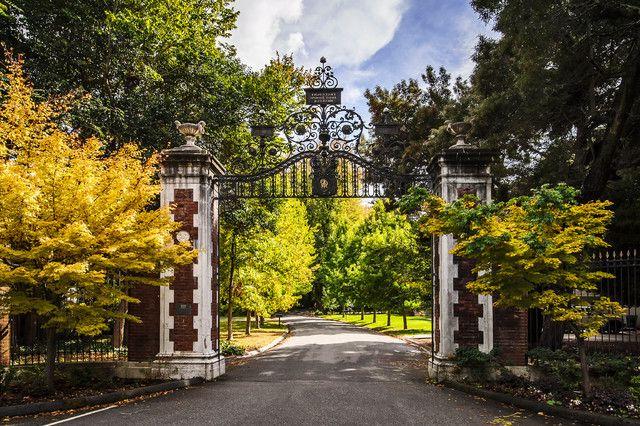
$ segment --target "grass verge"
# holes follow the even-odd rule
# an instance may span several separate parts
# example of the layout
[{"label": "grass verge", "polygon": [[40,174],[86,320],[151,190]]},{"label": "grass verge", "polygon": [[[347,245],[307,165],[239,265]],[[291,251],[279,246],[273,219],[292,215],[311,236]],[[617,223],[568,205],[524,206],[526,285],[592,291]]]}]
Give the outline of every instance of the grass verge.
[{"label": "grass verge", "polygon": [[[247,351],[258,349],[270,343],[287,331],[287,327],[282,323],[280,326],[277,319],[266,319],[264,324],[259,330],[255,326],[255,320],[251,325],[251,335],[246,335],[245,330],[246,320],[243,316],[242,318],[234,318],[233,323],[233,341],[234,345],[241,347]],[[226,340],[227,336],[227,318],[220,318],[220,336],[221,340]]]},{"label": "grass verge", "polygon": [[391,319],[391,326],[387,326],[387,314],[377,314],[376,323],[373,322],[373,314],[368,314],[364,315],[364,320],[361,319],[361,315],[358,313],[356,314],[347,314],[344,316],[340,314],[322,315],[323,318],[341,321],[369,328],[379,332],[395,336],[413,335],[426,333],[430,333],[432,329],[431,319],[423,316],[407,316],[407,322],[408,328],[403,330],[403,319],[401,315],[392,314]]}]

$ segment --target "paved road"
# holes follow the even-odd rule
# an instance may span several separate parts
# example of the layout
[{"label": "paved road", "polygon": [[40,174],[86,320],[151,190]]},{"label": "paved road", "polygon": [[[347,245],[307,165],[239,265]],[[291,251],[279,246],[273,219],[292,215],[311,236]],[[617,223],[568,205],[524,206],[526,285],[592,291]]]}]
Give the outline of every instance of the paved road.
[{"label": "paved road", "polygon": [[[456,391],[428,384],[425,380],[425,355],[396,339],[337,322],[305,317],[286,318],[292,329],[292,336],[275,349],[231,367],[226,375],[218,381],[135,403],[127,404],[70,421],[65,424],[116,425],[188,425],[199,424],[234,425],[321,425],[328,424],[371,425],[375,424],[394,425],[464,425],[509,424],[554,424],[554,420],[467,395]],[[39,425],[66,419],[68,415],[36,419]]]}]

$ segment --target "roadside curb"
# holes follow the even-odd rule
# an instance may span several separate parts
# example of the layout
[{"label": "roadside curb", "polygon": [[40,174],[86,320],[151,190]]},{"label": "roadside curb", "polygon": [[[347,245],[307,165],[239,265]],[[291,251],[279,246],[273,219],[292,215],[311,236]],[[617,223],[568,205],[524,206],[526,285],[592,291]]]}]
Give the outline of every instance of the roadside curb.
[{"label": "roadside curb", "polygon": [[431,351],[418,343],[413,341],[413,340],[406,338],[400,337],[398,337],[409,345],[414,347],[425,353],[430,353]]},{"label": "roadside curb", "polygon": [[63,411],[98,405],[108,404],[132,398],[146,395],[158,392],[174,390],[202,383],[205,380],[201,378],[194,378],[161,383],[153,385],[92,396],[67,399],[59,401],[51,401],[0,407],[0,418],[6,417],[23,416],[55,411]]},{"label": "roadside curb", "polygon": [[553,406],[540,402],[517,397],[510,395],[478,388],[473,387],[468,385],[450,381],[440,382],[446,386],[462,392],[489,399],[521,408],[537,413],[542,413],[569,420],[576,421],[580,423],[596,424],[606,426],[629,425],[640,425],[640,420],[613,416],[604,414],[594,413],[557,406]]},{"label": "roadside curb", "polygon": [[279,344],[288,337],[291,331],[287,324],[287,331],[277,338],[268,344],[262,347],[255,350],[250,351],[243,355],[237,358],[248,358],[252,357],[269,350]]}]

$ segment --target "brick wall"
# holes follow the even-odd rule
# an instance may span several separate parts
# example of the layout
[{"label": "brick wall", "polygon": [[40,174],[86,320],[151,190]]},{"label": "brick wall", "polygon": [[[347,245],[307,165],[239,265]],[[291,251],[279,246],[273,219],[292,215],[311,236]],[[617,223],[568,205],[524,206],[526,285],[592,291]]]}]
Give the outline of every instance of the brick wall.
[{"label": "brick wall", "polygon": [[143,322],[139,323],[135,323],[128,321],[126,326],[128,350],[128,357],[129,361],[146,361],[151,360],[159,353],[160,325],[160,290],[158,286],[141,285],[137,285],[130,290],[130,295],[135,298],[140,300],[140,303],[129,303],[129,313],[139,318]]},{"label": "brick wall", "polygon": [[477,348],[479,344],[483,344],[483,332],[478,329],[478,318],[483,317],[483,309],[482,305],[478,303],[478,295],[471,292],[466,288],[466,284],[475,278],[472,269],[474,265],[473,261],[456,256],[454,256],[454,265],[457,265],[457,277],[453,279],[453,289],[458,292],[458,303],[453,304],[453,315],[458,318],[458,330],[454,331],[454,342],[461,347],[473,347]]},{"label": "brick wall", "polygon": [[0,366],[5,366],[10,365],[10,335],[9,316],[7,315],[0,314]]},{"label": "brick wall", "polygon": [[500,349],[500,358],[508,365],[518,366],[526,364],[526,354],[528,346],[527,338],[528,326],[528,317],[526,311],[513,308],[500,308],[494,306],[494,310],[493,314],[494,318],[493,328],[494,338],[494,347]]}]

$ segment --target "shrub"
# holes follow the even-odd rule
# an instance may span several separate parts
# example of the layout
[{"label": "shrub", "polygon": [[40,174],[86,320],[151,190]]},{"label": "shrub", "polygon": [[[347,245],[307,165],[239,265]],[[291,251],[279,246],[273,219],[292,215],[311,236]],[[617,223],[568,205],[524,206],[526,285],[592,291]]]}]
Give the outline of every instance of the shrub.
[{"label": "shrub", "polygon": [[64,383],[71,388],[105,388],[113,385],[113,375],[110,369],[102,365],[90,364],[72,364],[66,365],[61,370],[59,379]]},{"label": "shrub", "polygon": [[3,381],[3,387],[5,387],[7,391],[11,390],[31,395],[32,396],[40,396],[49,393],[45,377],[43,365],[38,364],[29,366],[16,368],[17,367],[8,367],[8,372]]},{"label": "shrub", "polygon": [[637,369],[639,360],[637,356],[628,356],[617,354],[599,353],[589,354],[589,367],[594,377],[600,379],[609,378],[618,384],[625,387],[630,384],[630,380],[634,375],[638,373]]},{"label": "shrub", "polygon": [[541,369],[547,375],[547,379],[560,385],[565,389],[573,389],[580,383],[581,377],[581,371],[579,362],[575,359],[573,355],[561,350],[554,351],[547,348],[536,348],[528,352],[529,359],[533,361],[534,365]]},{"label": "shrub", "polygon": [[637,404],[640,404],[640,376],[633,376],[630,380],[630,384],[629,391],[631,395],[635,398]]},{"label": "shrub", "polygon": [[233,356],[244,355],[246,349],[236,344],[232,341],[225,340],[221,340],[221,348],[223,356]]},{"label": "shrub", "polygon": [[472,380],[486,380],[490,366],[497,365],[497,361],[496,357],[499,351],[497,348],[488,353],[484,353],[476,348],[458,348],[455,353],[454,363],[460,368],[464,368],[467,369]]}]

